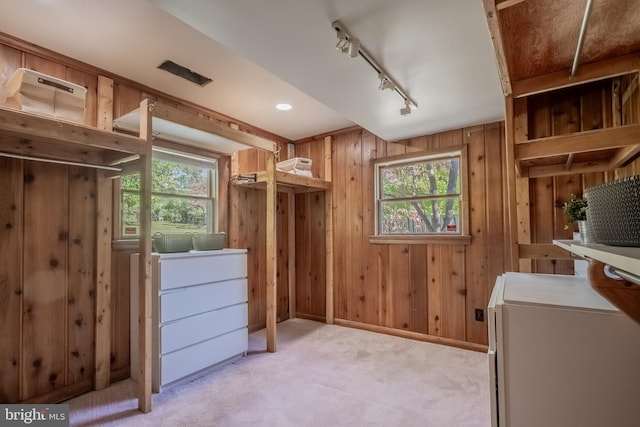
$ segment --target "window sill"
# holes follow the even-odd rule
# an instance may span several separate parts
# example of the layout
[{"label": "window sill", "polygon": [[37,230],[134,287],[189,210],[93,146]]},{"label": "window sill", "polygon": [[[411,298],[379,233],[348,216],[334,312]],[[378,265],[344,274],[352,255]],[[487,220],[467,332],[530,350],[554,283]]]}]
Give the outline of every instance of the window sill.
[{"label": "window sill", "polygon": [[369,235],[369,242],[373,244],[422,244],[445,245],[469,245],[471,242],[471,235],[456,235],[437,234],[433,235]]}]

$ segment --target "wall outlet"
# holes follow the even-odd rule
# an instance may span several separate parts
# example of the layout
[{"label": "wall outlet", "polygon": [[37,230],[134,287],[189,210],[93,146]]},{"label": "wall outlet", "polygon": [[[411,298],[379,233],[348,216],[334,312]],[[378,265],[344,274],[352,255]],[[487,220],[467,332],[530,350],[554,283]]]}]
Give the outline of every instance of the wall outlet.
[{"label": "wall outlet", "polygon": [[475,311],[475,320],[480,322],[484,322],[484,310],[479,308],[476,308]]}]

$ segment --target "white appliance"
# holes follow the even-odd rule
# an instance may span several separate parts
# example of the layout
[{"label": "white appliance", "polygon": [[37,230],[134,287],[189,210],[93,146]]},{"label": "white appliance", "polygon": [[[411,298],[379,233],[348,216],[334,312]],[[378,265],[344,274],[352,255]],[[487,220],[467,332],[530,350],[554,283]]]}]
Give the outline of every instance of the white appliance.
[{"label": "white appliance", "polygon": [[492,414],[492,427],[565,427],[640,426],[640,325],[616,308],[591,288],[585,277],[519,273],[507,273],[497,278],[488,307],[489,333],[489,362]]}]

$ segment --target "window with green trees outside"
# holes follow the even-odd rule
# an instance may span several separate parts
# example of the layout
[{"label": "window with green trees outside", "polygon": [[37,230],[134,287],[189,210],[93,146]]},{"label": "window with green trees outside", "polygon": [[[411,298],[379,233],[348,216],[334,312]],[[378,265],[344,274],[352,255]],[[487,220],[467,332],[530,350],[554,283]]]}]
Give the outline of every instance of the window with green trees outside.
[{"label": "window with green trees outside", "polygon": [[[178,156],[162,156],[165,158],[157,158],[155,152],[152,164],[152,188],[151,213],[152,219],[151,232],[174,233],[197,232],[202,233],[215,232],[216,208],[217,171],[215,159],[197,161],[184,159]],[[121,232],[123,238],[137,237],[139,233],[140,195],[139,173],[123,176],[121,183],[121,197],[120,204]]]},{"label": "window with green trees outside", "polygon": [[428,154],[424,152],[381,159],[375,164],[377,235],[420,235],[443,234],[460,235],[462,231],[461,220],[462,197],[463,193],[461,174],[463,153],[460,149],[440,153]]}]

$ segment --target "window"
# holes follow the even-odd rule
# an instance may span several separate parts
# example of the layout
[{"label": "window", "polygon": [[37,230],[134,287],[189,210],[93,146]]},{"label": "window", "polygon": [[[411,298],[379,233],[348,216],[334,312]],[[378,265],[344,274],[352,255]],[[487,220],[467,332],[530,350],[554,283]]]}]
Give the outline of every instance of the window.
[{"label": "window", "polygon": [[376,236],[393,237],[439,236],[463,236],[466,231],[465,183],[463,178],[466,174],[466,150],[464,146],[437,151],[414,153],[379,159],[375,161],[375,170]]},{"label": "window", "polygon": [[[151,213],[152,219],[151,232],[175,233],[194,232],[204,233],[217,231],[216,218],[217,165],[215,159],[206,159],[188,155],[179,155],[154,151],[152,163],[152,190]],[[120,211],[121,225],[121,234],[123,238],[135,237],[139,236],[139,174],[123,176],[121,183]]]}]

